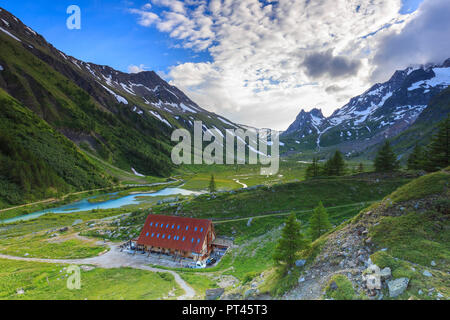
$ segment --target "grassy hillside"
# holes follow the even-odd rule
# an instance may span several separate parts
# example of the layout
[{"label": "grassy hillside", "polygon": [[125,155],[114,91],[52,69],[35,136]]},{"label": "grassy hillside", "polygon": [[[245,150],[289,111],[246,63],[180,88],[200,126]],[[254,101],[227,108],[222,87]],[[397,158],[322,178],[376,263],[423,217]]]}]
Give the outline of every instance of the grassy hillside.
[{"label": "grassy hillside", "polygon": [[[0,86],[7,92],[40,117],[56,130],[62,133],[71,140],[106,161],[130,173],[132,167],[142,174],[153,175],[168,175],[171,169],[171,163],[169,155],[169,142],[158,120],[154,119],[150,115],[140,116],[130,108],[117,103],[112,96],[105,98],[105,90],[100,90],[101,86],[93,81],[89,92],[84,90],[49,64],[53,61],[50,56],[46,56],[46,61],[38,58],[43,52],[38,52],[39,48],[34,48],[34,54],[23,44],[16,41],[2,32],[0,38],[1,47],[0,56],[0,62],[4,70],[0,72]],[[97,99],[105,102],[101,105]]]},{"label": "grassy hillside", "polygon": [[0,208],[38,199],[54,197],[68,192],[105,187],[111,183],[110,179],[96,166],[83,155],[73,143],[57,132],[32,112],[7,94],[4,90],[0,89]]},{"label": "grassy hillside", "polygon": [[[121,300],[125,299],[136,300],[143,300],[174,299],[183,292],[176,283],[172,275],[165,273],[156,273],[128,268],[103,269],[98,268],[88,271],[81,270],[81,290],[67,290],[67,265],[54,265],[43,263],[4,260],[0,258],[0,300]],[[16,293],[21,289],[25,292],[22,294]]]},{"label": "grassy hillside", "polygon": [[[307,209],[313,209],[321,200],[326,207],[381,199],[401,185],[409,181],[410,177],[399,174],[391,178],[373,174],[361,174],[361,175],[332,178],[315,179],[306,181],[289,183],[245,189],[226,193],[222,193],[212,196],[208,194],[202,195],[187,203],[183,203],[178,211],[186,215],[195,217],[221,219],[226,218],[230,219],[274,212]],[[164,207],[154,208],[154,211],[163,214],[173,214],[178,208]]]},{"label": "grassy hillside", "polygon": [[[379,202],[363,210],[355,217],[313,242],[309,249],[298,254],[308,261],[306,266],[295,271],[297,277],[303,277],[304,281],[299,283],[294,279],[267,278],[263,289],[280,294],[279,287],[287,282],[292,286],[284,296],[291,299],[323,298],[362,299],[448,299],[450,295],[450,279],[448,275],[450,262],[450,222],[449,218],[450,206],[449,198],[450,168],[421,177],[399,188]],[[381,268],[389,267],[392,275],[382,282],[382,289],[371,293],[367,290],[363,277],[367,267],[372,263]],[[402,278],[408,278],[409,282],[405,291],[396,297],[391,297],[387,284],[391,280]],[[335,288],[330,290],[330,280],[340,284]],[[326,295],[322,296],[322,291],[326,291]],[[283,293],[289,287],[284,287]]]}]

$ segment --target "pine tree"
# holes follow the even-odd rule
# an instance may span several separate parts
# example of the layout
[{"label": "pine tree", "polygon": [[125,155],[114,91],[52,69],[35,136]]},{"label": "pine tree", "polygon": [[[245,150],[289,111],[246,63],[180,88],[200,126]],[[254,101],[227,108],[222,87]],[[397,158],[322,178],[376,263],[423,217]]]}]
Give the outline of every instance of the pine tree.
[{"label": "pine tree", "polygon": [[319,176],[319,172],[320,168],[319,167],[318,160],[315,156],[313,159],[312,165],[311,163],[308,167],[307,167],[305,176],[308,180],[308,178],[313,178]]},{"label": "pine tree", "polygon": [[434,136],[430,144],[427,149],[427,154],[429,157],[426,163],[426,171],[436,171],[445,168],[450,165],[450,116],[439,125],[439,130]]},{"label": "pine tree", "polygon": [[324,170],[324,174],[328,176],[341,176],[345,174],[345,162],[343,158],[342,154],[340,151],[336,151],[332,157],[325,163]]},{"label": "pine tree", "polygon": [[330,223],[328,218],[328,214],[321,201],[319,203],[318,207],[315,208],[313,213],[310,219],[310,235],[312,240],[314,240],[318,238],[322,235],[324,234],[332,228],[331,223]]},{"label": "pine tree", "polygon": [[374,163],[376,172],[390,172],[395,171],[399,169],[399,163],[395,154],[392,150],[390,144],[388,140],[386,140],[384,144],[379,150]]},{"label": "pine tree", "polygon": [[214,175],[211,175],[211,177],[209,185],[209,192],[211,193],[215,193],[216,191],[216,185],[214,177]]},{"label": "pine tree", "polygon": [[276,265],[281,266],[285,266],[287,270],[294,266],[297,258],[297,252],[306,248],[308,244],[308,242],[304,237],[300,230],[301,226],[300,222],[296,220],[295,214],[291,213],[287,219],[285,226],[282,231],[281,237],[275,249],[273,256]]},{"label": "pine tree", "polygon": [[417,143],[412,153],[410,155],[407,161],[407,166],[408,170],[419,170],[424,168],[424,161],[425,155],[422,148]]}]

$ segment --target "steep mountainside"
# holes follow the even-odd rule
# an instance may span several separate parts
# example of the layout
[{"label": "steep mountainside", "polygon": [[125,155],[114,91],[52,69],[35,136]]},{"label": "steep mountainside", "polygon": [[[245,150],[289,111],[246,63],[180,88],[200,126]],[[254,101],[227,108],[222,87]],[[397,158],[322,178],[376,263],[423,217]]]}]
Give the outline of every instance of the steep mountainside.
[{"label": "steep mountainside", "polygon": [[0,90],[0,208],[30,200],[53,197],[76,190],[88,190],[107,186],[111,181],[77,149],[75,145],[63,136],[54,130],[44,121],[27,108],[11,97],[2,88]]},{"label": "steep mountainside", "polygon": [[[329,118],[324,118],[319,109],[314,109],[309,112],[302,110],[296,120],[283,135],[283,141],[288,142],[289,151],[303,151],[307,150],[322,151],[339,148],[350,156],[359,154],[364,151],[370,153],[374,145],[378,144],[386,138],[394,138],[409,128],[418,134],[417,140],[429,139],[429,130],[426,135],[414,128],[415,125],[426,122],[428,129],[430,129],[450,112],[447,89],[450,84],[450,58],[441,65],[428,65],[415,68],[411,67],[401,71],[396,71],[389,81],[381,84],[376,84],[360,96],[352,98],[348,104],[337,110]],[[413,147],[415,140],[410,143],[400,147],[400,152],[406,152]],[[398,144],[394,142],[394,147]]]},{"label": "steep mountainside", "polygon": [[311,248],[302,253],[307,265],[300,269],[300,276],[294,289],[284,295],[285,299],[318,299],[322,298],[343,299],[430,299],[446,300],[450,297],[450,279],[448,275],[450,271],[450,221],[449,217],[450,209],[448,184],[450,180],[449,167],[445,170],[420,177],[403,186],[379,202],[364,210],[354,218],[313,242]]},{"label": "steep mountainside", "polygon": [[130,172],[134,170],[143,174],[154,175],[168,175],[171,170],[170,151],[170,135],[173,129],[181,127],[193,129],[193,120],[201,120],[204,124],[203,130],[210,128],[237,128],[238,126],[223,118],[201,108],[175,87],[170,85],[152,71],[135,74],[126,74],[108,67],[84,62],[69,56],[55,48],[42,37],[7,11],[0,10],[0,42],[2,49],[0,53],[0,87],[32,110],[58,131],[83,148],[119,167]]}]

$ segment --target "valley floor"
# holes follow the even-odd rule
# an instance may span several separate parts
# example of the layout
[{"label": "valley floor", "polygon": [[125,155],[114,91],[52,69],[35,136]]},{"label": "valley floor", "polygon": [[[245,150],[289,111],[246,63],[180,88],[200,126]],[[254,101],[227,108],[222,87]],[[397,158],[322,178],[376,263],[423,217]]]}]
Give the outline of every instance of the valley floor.
[{"label": "valley floor", "polygon": [[[427,298],[447,297],[450,286],[447,267],[448,251],[444,237],[416,244],[414,239],[401,238],[400,244],[405,242],[415,246],[404,248],[388,240],[379,240],[382,234],[365,224],[361,227],[355,223],[364,212],[376,210],[379,201],[398,189],[407,195],[418,193],[417,198],[432,192],[441,192],[442,183],[448,180],[447,175],[439,176],[425,187],[420,184],[403,192],[402,187],[415,178],[408,174],[386,175],[368,174],[299,182],[281,183],[268,186],[240,188],[215,194],[181,197],[174,202],[167,203],[154,201],[129,208],[58,214],[47,214],[33,220],[0,225],[0,299],[204,299],[208,289],[223,288],[221,299],[314,299],[335,298],[368,299],[361,276],[371,261],[383,267],[390,266],[395,278],[406,274],[411,280],[411,290],[406,293],[420,298],[416,290],[436,290]],[[119,244],[137,236],[149,212],[165,214],[193,216],[213,219],[217,235],[233,238],[235,243],[217,265],[206,269],[189,269],[160,264],[142,254],[131,255],[120,251]],[[270,258],[278,241],[286,215],[293,211],[302,225],[302,231],[307,232],[309,218],[313,209],[322,200],[335,229],[325,237],[315,241],[305,256],[306,266],[295,271],[289,285],[273,281],[274,267]],[[66,268],[72,264],[82,266],[82,291],[72,292],[65,287]],[[344,295],[337,295],[328,288],[332,282],[343,283],[347,290]],[[398,225],[397,219],[387,222],[380,220],[384,231]],[[418,239],[423,231],[406,219],[409,230],[416,230]],[[431,255],[425,257],[415,248],[426,245]],[[421,274],[426,270],[434,275],[430,280]],[[433,258],[439,267],[431,267],[428,260]],[[396,204],[393,212],[401,211],[402,204]],[[232,183],[241,182],[241,177],[233,177]],[[429,223],[431,228],[436,228],[434,218]],[[398,266],[391,262],[396,259],[402,263]],[[376,297],[382,293],[387,299],[386,287]],[[444,221],[439,228],[449,228]],[[365,243],[369,237],[375,245]],[[206,178],[208,174],[204,173],[199,176]],[[437,221],[444,218],[438,214]],[[412,266],[416,271],[408,271]],[[379,212],[380,219],[385,215]]]},{"label": "valley floor", "polygon": [[171,274],[180,288],[185,291],[183,295],[178,296],[178,299],[191,299],[195,297],[195,290],[184,281],[176,272],[168,270],[160,269],[148,266],[149,262],[145,255],[130,255],[121,251],[118,245],[113,243],[106,243],[110,248],[110,250],[104,254],[94,257],[82,259],[45,259],[35,258],[17,257],[0,254],[0,259],[3,259],[19,261],[34,262],[58,264],[95,266],[101,268],[107,269],[114,268],[122,268],[126,267],[154,272],[162,272]]}]

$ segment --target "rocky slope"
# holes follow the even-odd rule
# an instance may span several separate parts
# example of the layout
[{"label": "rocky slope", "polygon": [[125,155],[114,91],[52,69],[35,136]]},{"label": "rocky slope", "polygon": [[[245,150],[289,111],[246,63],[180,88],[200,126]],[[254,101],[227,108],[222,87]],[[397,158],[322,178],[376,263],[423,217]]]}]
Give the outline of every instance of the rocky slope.
[{"label": "rocky slope", "polygon": [[380,202],[363,211],[356,217],[315,241],[312,245],[312,249],[302,255],[307,264],[302,268],[297,286],[282,297],[286,299],[440,299],[450,299],[450,237],[450,209],[449,198],[450,167],[446,170],[421,177],[400,188]]},{"label": "rocky slope", "polygon": [[[283,141],[287,142],[289,149],[284,151],[299,151],[312,150],[316,151],[339,148],[350,156],[371,150],[371,146],[376,145],[386,138],[393,138],[410,128],[418,121],[425,110],[430,109],[437,98],[447,100],[447,97],[439,96],[450,86],[450,58],[441,64],[412,67],[394,73],[390,80],[384,83],[378,83],[362,94],[353,98],[344,106],[336,111],[328,118],[323,117],[320,110],[314,109],[308,112],[302,110],[294,122],[283,135]],[[428,124],[429,128],[449,113],[450,105],[446,103],[444,107],[429,112],[437,113]],[[408,146],[401,151],[408,151],[412,146]]]}]

